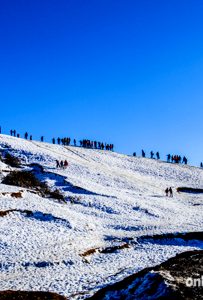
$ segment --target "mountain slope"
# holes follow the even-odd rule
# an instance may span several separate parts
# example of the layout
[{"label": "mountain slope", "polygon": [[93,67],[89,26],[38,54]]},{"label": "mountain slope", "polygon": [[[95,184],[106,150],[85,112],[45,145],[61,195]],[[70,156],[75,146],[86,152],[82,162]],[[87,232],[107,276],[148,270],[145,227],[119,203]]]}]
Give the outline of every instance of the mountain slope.
[{"label": "mountain slope", "polygon": [[[170,233],[203,231],[202,213],[203,195],[197,194],[176,193],[174,189],[180,186],[203,188],[203,173],[201,169],[188,166],[170,164],[149,159],[131,157],[112,152],[74,147],[66,147],[31,141],[0,135],[0,149],[2,153],[9,152],[17,156],[22,160],[24,170],[34,170],[40,180],[46,181],[50,188],[58,188],[65,195],[66,203],[61,203],[57,200],[45,198],[33,193],[32,189],[27,189],[0,184],[0,211],[14,210],[0,218],[0,245],[1,249],[0,282],[1,290],[14,289],[50,291],[74,298],[87,297],[105,284],[112,283],[142,269],[164,261],[178,253],[188,250],[202,249],[203,245],[200,240],[185,240],[178,238],[163,239],[158,242],[152,239],[144,242],[138,238],[147,235],[163,234]],[[67,169],[56,169],[56,159],[68,161],[69,165]],[[174,191],[174,198],[168,198],[164,197],[164,191],[167,186],[172,186]],[[11,167],[0,163],[1,178],[6,176]],[[10,195],[21,190],[22,198],[16,199]],[[39,168],[36,164],[42,166],[43,170]]]}]

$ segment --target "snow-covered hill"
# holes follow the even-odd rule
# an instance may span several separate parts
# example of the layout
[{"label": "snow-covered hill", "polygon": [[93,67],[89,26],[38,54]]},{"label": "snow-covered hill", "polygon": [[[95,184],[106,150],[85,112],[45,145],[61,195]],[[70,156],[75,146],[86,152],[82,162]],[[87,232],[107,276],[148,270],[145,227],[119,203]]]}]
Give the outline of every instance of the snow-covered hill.
[{"label": "snow-covered hill", "polygon": [[[198,188],[203,188],[203,170],[195,167],[176,165],[150,159],[132,157],[112,152],[74,147],[67,147],[31,141],[0,135],[0,150],[4,152],[8,151],[22,160],[24,169],[31,170],[30,164],[34,163],[43,166],[44,171],[36,170],[40,179],[46,181],[51,188],[55,187],[61,190],[66,198],[66,203],[62,203],[54,199],[42,198],[31,190],[8,185],[0,184],[0,211],[13,210],[0,218],[0,290],[31,290],[52,291],[69,297],[73,299],[81,299],[87,297],[106,284],[115,282],[146,267],[150,267],[164,261],[178,253],[193,249],[203,249],[203,244],[197,240],[168,239],[156,240],[151,239],[147,240],[140,238],[146,235],[203,231],[203,194],[195,194],[177,193],[176,188],[182,186]],[[68,161],[69,165],[67,169],[56,169],[56,159]],[[12,168],[1,162],[0,167],[2,180]],[[164,192],[165,188],[172,186],[174,193],[174,198],[166,198]],[[10,195],[21,190],[22,198],[15,198]]]}]

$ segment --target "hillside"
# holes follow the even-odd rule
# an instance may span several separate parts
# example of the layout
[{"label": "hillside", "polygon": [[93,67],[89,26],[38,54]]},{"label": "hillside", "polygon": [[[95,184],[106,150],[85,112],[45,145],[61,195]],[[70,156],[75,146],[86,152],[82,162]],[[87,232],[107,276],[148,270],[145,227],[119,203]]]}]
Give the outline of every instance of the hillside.
[{"label": "hillside", "polygon": [[[0,246],[1,250],[0,273],[0,290],[25,290],[54,292],[73,299],[80,299],[88,297],[107,284],[116,282],[147,267],[151,267],[163,262],[179,253],[186,251],[203,249],[203,242],[197,235],[189,234],[189,238],[184,238],[183,233],[203,232],[202,210],[203,200],[203,194],[185,193],[176,193],[176,187],[189,187],[203,189],[203,170],[195,167],[173,164],[145,158],[132,157],[112,152],[74,147],[67,147],[32,141],[28,141],[0,134],[0,149],[3,156],[7,152],[20,158],[24,169],[33,172],[39,180],[46,182],[51,189],[58,189],[65,195],[65,201],[43,196],[30,189],[0,183]],[[1,180],[15,169],[0,161]],[[56,160],[67,160],[69,164],[67,169],[56,168]],[[165,197],[164,188],[172,186],[174,193],[174,198]],[[20,192],[20,199],[11,194]]]}]

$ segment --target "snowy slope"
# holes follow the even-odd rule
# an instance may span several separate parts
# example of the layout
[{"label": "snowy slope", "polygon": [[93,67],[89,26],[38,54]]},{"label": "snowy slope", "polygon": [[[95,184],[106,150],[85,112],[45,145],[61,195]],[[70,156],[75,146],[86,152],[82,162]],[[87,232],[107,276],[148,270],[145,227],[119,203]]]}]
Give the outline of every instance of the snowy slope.
[{"label": "snowy slope", "polygon": [[[176,187],[183,186],[203,188],[203,170],[189,166],[175,165],[144,158],[137,158],[106,151],[61,146],[31,141],[0,135],[0,150],[8,151],[22,159],[25,169],[32,163],[37,163],[43,166],[45,172],[38,175],[52,187],[57,187],[66,195],[67,203],[60,203],[53,199],[45,199],[22,188],[0,184],[0,211],[16,209],[0,219],[0,290],[11,289],[52,291],[69,297],[73,299],[81,299],[89,296],[104,285],[121,279],[144,268],[162,262],[178,253],[186,250],[203,248],[203,244],[199,241],[190,241],[186,242],[180,239],[176,239],[169,241],[140,243],[135,239],[141,236],[168,233],[202,231],[203,227],[203,196],[196,194],[179,194],[175,191]],[[62,160],[66,159],[69,163],[67,170],[56,169],[55,159]],[[108,247],[120,246],[128,243],[128,248],[118,250],[111,253],[101,253]],[[164,191],[167,186],[172,186],[174,191],[174,197],[169,199],[164,196]],[[23,197],[19,199],[14,198],[9,194],[23,189]],[[0,167],[2,178],[10,168],[1,162]],[[91,249],[95,249],[90,255],[82,256],[82,254]],[[26,214],[25,210],[34,211],[32,218]],[[69,201],[70,195],[75,197],[75,204]]]}]

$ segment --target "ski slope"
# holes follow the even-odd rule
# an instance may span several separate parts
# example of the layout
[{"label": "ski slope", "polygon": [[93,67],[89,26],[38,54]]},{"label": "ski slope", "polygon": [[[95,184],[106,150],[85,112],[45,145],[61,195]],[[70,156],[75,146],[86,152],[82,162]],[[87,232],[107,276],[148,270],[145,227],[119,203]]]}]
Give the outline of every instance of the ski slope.
[{"label": "ski slope", "polygon": [[[203,249],[203,242],[196,240],[185,241],[181,239],[163,240],[159,242],[139,242],[138,238],[147,235],[203,231],[203,195],[178,193],[174,190],[178,187],[183,186],[198,188],[203,188],[203,170],[195,167],[171,164],[151,159],[132,157],[112,152],[74,147],[67,147],[32,141],[28,141],[0,134],[0,150],[7,151],[21,158],[24,168],[30,170],[30,164],[34,163],[42,165],[45,172],[37,174],[40,178],[48,183],[50,187],[60,189],[66,197],[66,203],[61,203],[56,200],[43,198],[29,190],[22,188],[0,184],[0,211],[15,210],[0,218],[0,290],[21,290],[52,291],[66,296],[72,299],[81,299],[86,298],[105,285],[117,281],[146,267],[153,266],[168,259],[178,253],[193,249]],[[66,170],[56,168],[56,160],[68,160],[69,166]],[[0,162],[1,178],[7,175],[9,170],[14,169]],[[172,186],[174,193],[174,198],[166,198],[164,192],[165,188]],[[125,244],[129,246],[123,249],[118,249],[112,253],[103,250]],[[11,192],[23,191],[22,198],[11,198]],[[26,214],[26,210],[34,212],[31,217]],[[74,197],[74,203],[71,202],[69,197]],[[90,249],[89,255],[82,255]]]}]

